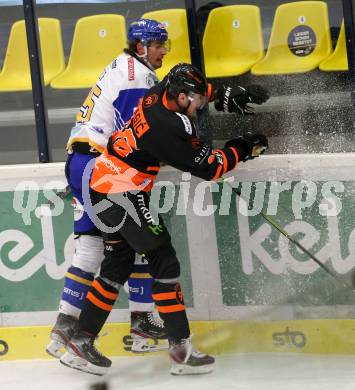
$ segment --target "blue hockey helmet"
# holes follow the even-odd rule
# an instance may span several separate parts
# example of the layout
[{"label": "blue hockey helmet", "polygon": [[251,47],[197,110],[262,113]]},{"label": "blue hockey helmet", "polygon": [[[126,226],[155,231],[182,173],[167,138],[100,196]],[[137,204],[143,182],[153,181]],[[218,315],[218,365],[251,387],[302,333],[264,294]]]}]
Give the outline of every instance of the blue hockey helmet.
[{"label": "blue hockey helmet", "polygon": [[129,26],[128,33],[128,41],[140,41],[145,45],[152,41],[159,41],[164,42],[168,40],[168,33],[166,29],[164,24],[152,19],[146,19],[142,18],[135,21]]}]

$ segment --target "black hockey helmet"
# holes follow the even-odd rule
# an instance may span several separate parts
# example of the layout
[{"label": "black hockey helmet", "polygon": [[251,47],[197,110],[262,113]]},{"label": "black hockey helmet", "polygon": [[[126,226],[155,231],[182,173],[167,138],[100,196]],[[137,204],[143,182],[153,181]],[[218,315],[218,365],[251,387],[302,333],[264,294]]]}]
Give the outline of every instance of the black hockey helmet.
[{"label": "black hockey helmet", "polygon": [[202,72],[198,68],[193,65],[186,63],[179,63],[172,68],[169,72],[167,76],[167,80],[166,87],[169,95],[173,96],[177,96],[181,92],[191,92],[196,93],[202,95],[206,95],[208,88],[208,84],[206,79]]}]

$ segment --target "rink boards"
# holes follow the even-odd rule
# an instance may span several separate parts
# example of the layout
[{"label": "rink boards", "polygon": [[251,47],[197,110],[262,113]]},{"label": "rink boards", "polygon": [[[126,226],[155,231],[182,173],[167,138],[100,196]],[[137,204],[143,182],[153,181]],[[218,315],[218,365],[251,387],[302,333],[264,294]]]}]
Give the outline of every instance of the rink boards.
[{"label": "rink boards", "polygon": [[[259,211],[267,213],[340,277],[349,281],[355,266],[355,187],[354,172],[355,154],[323,155],[267,156],[240,166],[232,185],[238,188],[237,180],[242,182],[242,195],[247,202],[240,202],[226,184],[207,184],[169,168],[163,168],[158,179],[157,196],[163,217],[170,232],[182,266],[182,283],[186,305],[196,339],[201,346],[215,353],[229,351],[290,351],[310,353],[355,353],[353,344],[355,327],[354,293],[329,277],[318,265],[294,248],[260,216]],[[43,350],[48,338],[49,329],[55,318],[65,272],[69,265],[73,251],[72,226],[72,211],[69,198],[62,202],[58,200],[51,209],[48,200],[57,199],[50,189],[65,187],[63,163],[0,167],[0,214],[1,218],[0,243],[0,359],[21,359],[45,357]],[[98,340],[104,351],[110,355],[129,354],[129,329],[125,323],[129,318],[126,295],[122,292],[121,299],[110,316],[107,328],[109,334]]]},{"label": "rink boards", "polygon": [[[244,321],[191,321],[191,328],[193,335],[194,343],[205,352],[217,355],[222,354],[252,352],[289,352],[313,354],[355,354],[355,320],[322,319],[324,320],[303,320],[266,322]],[[18,327],[0,328],[0,360],[8,360],[50,358],[45,351],[51,326],[40,326],[38,327]],[[112,323],[105,326],[97,343],[99,350],[109,356],[135,356],[130,352],[132,343],[129,333],[129,326],[125,323]]]}]

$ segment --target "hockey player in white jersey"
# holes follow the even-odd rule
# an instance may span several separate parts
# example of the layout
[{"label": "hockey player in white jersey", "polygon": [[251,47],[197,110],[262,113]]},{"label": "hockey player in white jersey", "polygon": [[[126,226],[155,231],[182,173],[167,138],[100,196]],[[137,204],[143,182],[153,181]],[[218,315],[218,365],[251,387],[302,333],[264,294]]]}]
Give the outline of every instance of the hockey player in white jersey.
[{"label": "hockey player in white jersey", "polygon": [[[128,48],[109,65],[105,69],[92,89],[78,112],[75,125],[72,129],[67,146],[68,155],[65,172],[73,197],[74,217],[75,251],[71,265],[66,274],[63,291],[59,307],[59,314],[50,335],[51,340],[46,349],[49,354],[58,358],[62,355],[63,348],[74,333],[86,294],[104,258],[104,246],[100,232],[90,219],[83,206],[82,191],[82,176],[88,162],[99,155],[105,148],[109,138],[113,132],[120,129],[131,116],[140,99],[148,89],[158,82],[155,71],[162,66],[162,61],[167,50],[168,34],[163,24],[149,19],[139,19],[131,24],[128,31]],[[131,313],[131,335],[133,339],[132,352],[154,351],[154,347],[149,345],[149,339],[157,340],[166,338],[163,322],[154,311],[154,305],[151,295],[151,290],[153,281],[149,274],[148,264],[138,256],[134,272],[128,282],[129,290],[129,306]]]}]

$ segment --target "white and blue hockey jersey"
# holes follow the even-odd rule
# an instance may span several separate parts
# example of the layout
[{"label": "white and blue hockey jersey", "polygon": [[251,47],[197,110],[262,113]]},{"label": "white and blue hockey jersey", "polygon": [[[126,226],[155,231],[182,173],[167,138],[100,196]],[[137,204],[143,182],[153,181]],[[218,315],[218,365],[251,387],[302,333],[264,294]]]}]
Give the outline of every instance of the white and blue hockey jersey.
[{"label": "white and blue hockey jersey", "polygon": [[109,138],[113,132],[122,128],[125,122],[129,120],[138,104],[139,99],[144,95],[145,91],[158,82],[155,72],[151,70],[140,61],[128,54],[123,53],[114,60],[104,71],[82,105],[76,117],[76,125],[72,128],[70,137],[67,144],[68,151],[75,142],[87,143],[98,152],[102,152],[105,148]]}]

